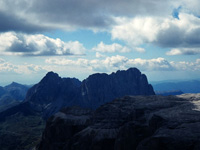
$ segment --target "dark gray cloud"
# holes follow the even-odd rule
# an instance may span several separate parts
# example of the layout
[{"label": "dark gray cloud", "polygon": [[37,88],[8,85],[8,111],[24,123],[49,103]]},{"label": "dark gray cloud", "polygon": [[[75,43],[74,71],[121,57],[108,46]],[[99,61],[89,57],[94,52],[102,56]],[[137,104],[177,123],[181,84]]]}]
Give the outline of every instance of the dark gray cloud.
[{"label": "dark gray cloud", "polygon": [[91,28],[104,29],[109,27],[115,23],[113,17],[120,16],[132,17],[136,15],[163,15],[169,14],[170,10],[170,0],[163,1],[161,0],[153,0],[149,1],[143,0],[42,0],[38,1],[32,0],[2,0],[0,8],[2,7],[2,11],[0,13],[0,19],[2,20],[0,30],[0,32],[13,30],[11,31],[33,32],[46,30],[51,29],[59,28],[63,29],[76,28]]},{"label": "dark gray cloud", "polygon": [[[57,29],[61,29],[70,30],[79,28],[84,29],[95,29],[106,30],[111,33],[113,39],[125,40],[129,46],[137,46],[144,43],[152,43],[162,47],[179,48],[186,47],[191,48],[200,46],[200,20],[198,17],[188,13],[182,12],[186,9],[188,2],[185,0],[178,0],[175,2],[171,0],[92,0],[42,0],[38,1],[34,0],[0,0],[0,19],[2,20],[0,23],[0,32],[13,31],[32,33]],[[8,51],[12,52],[16,51],[20,52],[31,53],[37,51],[33,48],[39,48],[29,44],[28,48],[26,45],[20,45],[17,43],[12,45]],[[61,53],[56,46],[51,43],[46,42],[47,50],[39,53],[43,55],[49,55],[57,53]],[[175,8],[180,8],[181,5],[181,10],[177,12],[179,17],[175,19],[170,16]],[[197,4],[197,0],[191,0],[190,3]],[[196,5],[188,5],[188,12],[191,7]],[[70,52],[64,51],[65,54],[70,54]]]},{"label": "dark gray cloud", "polygon": [[172,25],[166,30],[160,31],[157,37],[157,41],[155,43],[160,46],[163,47],[175,48],[180,47],[200,47],[200,25],[198,28],[190,29],[189,30],[184,28],[179,27],[174,25]]},{"label": "dark gray cloud", "polygon": [[1,12],[0,10],[0,32],[12,31],[23,32],[31,33],[36,32],[48,30],[49,29],[42,26],[34,24],[34,22],[29,22],[25,19],[19,18],[20,17],[13,15],[15,14],[8,14],[5,12]]}]

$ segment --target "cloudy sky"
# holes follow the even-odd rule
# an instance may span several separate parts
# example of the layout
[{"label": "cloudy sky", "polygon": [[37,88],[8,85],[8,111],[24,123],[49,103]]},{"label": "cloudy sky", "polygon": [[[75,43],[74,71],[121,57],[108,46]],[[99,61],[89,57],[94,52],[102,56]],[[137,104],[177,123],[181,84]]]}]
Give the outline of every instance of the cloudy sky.
[{"label": "cloudy sky", "polygon": [[4,85],[13,81],[30,84],[38,82],[48,71],[52,71],[56,72],[63,77],[76,77],[82,80],[92,73],[101,72],[110,73],[117,70],[127,69],[131,67],[136,67],[146,74],[150,81],[170,80],[199,79],[200,71],[200,0],[164,0],[72,0],[0,0],[0,85]]}]

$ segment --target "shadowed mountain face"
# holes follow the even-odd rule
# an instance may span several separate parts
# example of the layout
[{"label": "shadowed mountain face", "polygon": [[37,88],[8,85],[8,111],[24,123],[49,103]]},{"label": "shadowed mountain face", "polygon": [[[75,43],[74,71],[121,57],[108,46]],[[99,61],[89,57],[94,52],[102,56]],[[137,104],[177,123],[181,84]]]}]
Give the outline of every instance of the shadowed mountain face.
[{"label": "shadowed mountain face", "polygon": [[41,142],[37,147],[38,150],[94,150],[180,150],[200,150],[200,134],[199,130],[200,126],[200,94],[184,94],[179,96],[127,96],[123,98],[120,98],[101,106],[97,110],[92,111],[77,107],[64,109],[60,112],[57,113],[48,120]]},{"label": "shadowed mountain face", "polygon": [[39,112],[38,114],[33,110],[31,108],[29,103],[23,102],[25,98],[27,92],[30,87],[31,86],[22,85],[14,82],[4,87],[0,87],[0,149],[3,150],[18,150],[29,149],[35,145],[38,141],[44,128],[45,124],[44,120],[41,118],[41,114]]},{"label": "shadowed mountain face", "polygon": [[0,86],[0,97],[4,95],[6,92],[4,88]]},{"label": "shadowed mountain face", "polygon": [[44,118],[47,118],[56,112],[58,112],[62,107],[67,106],[78,106],[95,109],[101,105],[112,100],[117,97],[121,97],[127,95],[153,95],[155,94],[152,87],[148,82],[146,76],[139,71],[139,70],[135,68],[131,68],[125,71],[118,71],[109,75],[107,74],[94,74],[90,76],[86,79],[81,82],[77,79],[73,78],[60,78],[57,73],[50,72],[37,84],[30,89],[27,94],[26,98],[26,102],[29,102],[33,108],[39,111],[43,112]]},{"label": "shadowed mountain face", "polygon": [[72,78],[62,78],[58,76],[58,74],[51,72],[49,72],[41,81],[30,89],[27,94],[26,99],[25,101],[31,104],[31,106],[34,110],[44,113],[42,114],[44,118],[47,118],[53,114],[58,111],[63,107],[66,106],[75,105],[76,102],[79,95],[79,88],[81,83],[78,79]]},{"label": "shadowed mountain face", "polygon": [[105,74],[95,74],[90,76],[85,80],[82,83],[81,88],[81,92],[82,100],[86,102],[85,105],[90,107],[91,108],[96,108],[101,105],[114,99],[114,98],[121,97],[127,95],[153,95],[155,94],[151,85],[149,85],[146,76],[139,71],[139,70],[135,68],[131,68],[126,71],[118,71],[109,75]]}]

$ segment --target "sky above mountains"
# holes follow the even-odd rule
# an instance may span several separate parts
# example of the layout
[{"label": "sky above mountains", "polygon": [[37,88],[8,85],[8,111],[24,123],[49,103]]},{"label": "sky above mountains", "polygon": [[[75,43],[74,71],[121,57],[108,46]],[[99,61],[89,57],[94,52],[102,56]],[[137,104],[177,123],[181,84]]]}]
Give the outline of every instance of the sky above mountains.
[{"label": "sky above mountains", "polygon": [[13,81],[30,84],[38,82],[48,71],[53,71],[64,77],[76,77],[82,80],[92,73],[101,72],[110,73],[117,70],[127,69],[131,67],[136,67],[146,74],[150,81],[166,80],[195,79],[199,78],[200,70],[200,0],[164,0],[100,0],[42,0],[38,1],[34,0],[0,0],[0,85],[6,84]]}]

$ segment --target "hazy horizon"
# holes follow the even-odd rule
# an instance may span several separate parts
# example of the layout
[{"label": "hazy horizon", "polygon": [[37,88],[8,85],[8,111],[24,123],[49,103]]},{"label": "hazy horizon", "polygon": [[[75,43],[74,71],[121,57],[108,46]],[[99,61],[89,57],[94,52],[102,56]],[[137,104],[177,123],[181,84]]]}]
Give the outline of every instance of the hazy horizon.
[{"label": "hazy horizon", "polygon": [[[149,80],[148,76],[145,74],[147,77],[149,83],[151,84],[155,84],[169,82],[175,82],[173,83],[180,82],[189,81],[196,80],[200,81],[200,78],[196,78],[192,79],[188,78],[187,80],[187,78],[183,79],[172,79],[174,78],[166,80],[165,79],[161,80]],[[1,80],[0,85],[0,86],[4,86],[3,87],[8,85],[14,82],[25,85],[33,85],[39,83],[46,74],[48,73],[47,71],[45,75],[44,73],[44,76],[43,75],[40,79],[32,81],[27,81],[29,82],[21,80],[20,82],[20,80],[18,81],[16,80],[15,82],[14,80],[9,82],[2,82]],[[75,78],[81,81],[81,82],[88,77],[89,77],[89,75],[82,79],[77,78],[77,77],[61,76],[59,75],[61,74],[57,74],[62,78]],[[112,73],[108,73],[106,74],[110,74]],[[140,72],[143,74],[145,73]],[[58,72],[53,72],[56,73]],[[94,72],[93,74],[95,74]],[[91,73],[90,75],[92,75]]]}]

